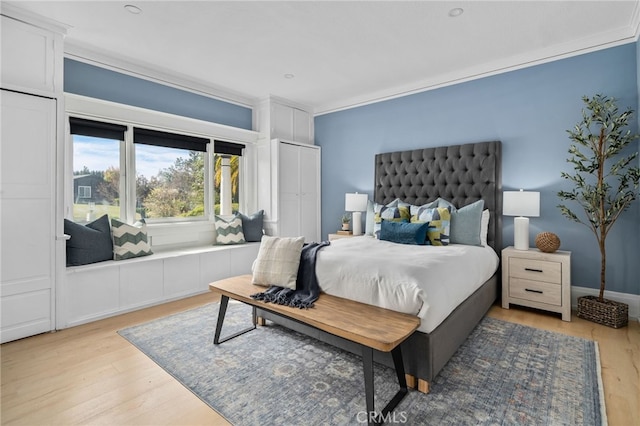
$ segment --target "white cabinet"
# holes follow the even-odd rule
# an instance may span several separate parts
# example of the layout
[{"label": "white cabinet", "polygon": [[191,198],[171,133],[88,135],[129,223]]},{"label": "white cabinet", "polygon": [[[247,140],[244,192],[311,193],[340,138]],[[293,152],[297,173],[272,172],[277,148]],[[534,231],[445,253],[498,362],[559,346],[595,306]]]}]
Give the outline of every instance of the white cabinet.
[{"label": "white cabinet", "polygon": [[12,7],[3,4],[1,20],[1,144],[0,201],[2,208],[0,228],[1,242],[0,299],[1,322],[0,341],[6,342],[55,329],[55,306],[57,266],[60,257],[55,254],[60,247],[64,248],[64,241],[56,242],[59,213],[56,195],[56,188],[60,175],[56,167],[60,154],[58,142],[61,138],[62,54],[62,34],[49,28],[26,23],[23,15],[19,20],[7,16]]},{"label": "white cabinet", "polygon": [[266,210],[266,227],[269,234],[288,237],[299,236],[304,236],[307,242],[320,241],[320,147],[311,145],[289,142],[275,139],[267,143],[259,144],[258,153],[261,160],[259,164],[259,201],[259,205]]},{"label": "white cabinet", "polygon": [[314,135],[313,124],[313,116],[309,108],[294,104],[284,100],[272,97],[259,103],[257,110],[257,129],[265,140],[280,139],[302,143],[313,144]]},{"label": "white cabinet", "polygon": [[1,338],[4,342],[54,329],[53,308],[55,281],[55,189],[56,100],[2,90],[2,147],[0,189],[2,206],[1,225],[1,261],[0,286],[2,319]]},{"label": "white cabinet", "polygon": [[8,89],[29,93],[44,95],[62,92],[62,64],[63,58],[62,35],[53,31],[23,22],[4,15],[7,6],[3,4],[3,14],[1,23],[2,79],[2,87]]},{"label": "white cabinet", "polygon": [[66,268],[65,277],[60,299],[58,328],[66,328],[165,302],[209,291],[208,284],[214,281],[242,274],[250,274],[252,263],[256,259],[260,246],[259,242],[228,246],[209,246],[181,251],[158,253],[148,256],[122,261],[109,261],[86,265]]}]

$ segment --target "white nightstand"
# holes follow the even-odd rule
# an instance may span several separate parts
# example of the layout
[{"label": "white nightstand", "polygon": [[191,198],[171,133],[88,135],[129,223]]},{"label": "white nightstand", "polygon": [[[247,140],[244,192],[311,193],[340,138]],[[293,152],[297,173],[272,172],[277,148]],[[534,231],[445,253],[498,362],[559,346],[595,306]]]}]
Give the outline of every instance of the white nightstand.
[{"label": "white nightstand", "polygon": [[334,233],[332,234],[328,234],[328,237],[329,241],[335,240],[343,238],[350,238],[355,236],[352,234],[340,234]]},{"label": "white nightstand", "polygon": [[510,304],[526,306],[562,314],[562,320],[571,322],[570,263],[571,251],[557,251],[553,253],[544,253],[537,249],[517,250],[512,247],[508,247],[502,250],[502,307],[508,310]]}]

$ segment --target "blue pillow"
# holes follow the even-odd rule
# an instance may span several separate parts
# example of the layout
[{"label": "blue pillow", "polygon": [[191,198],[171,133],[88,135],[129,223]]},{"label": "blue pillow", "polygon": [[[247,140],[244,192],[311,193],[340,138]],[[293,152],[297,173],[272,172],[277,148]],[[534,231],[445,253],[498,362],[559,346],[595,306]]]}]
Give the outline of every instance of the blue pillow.
[{"label": "blue pillow", "polygon": [[113,260],[114,256],[112,241],[111,230],[108,216],[104,215],[99,218],[85,225],[79,224],[66,219],[64,221],[64,233],[72,237],[66,241],[66,266],[77,266],[109,260]]},{"label": "blue pillow", "polygon": [[449,207],[451,211],[450,238],[450,243],[462,244],[478,246],[481,246],[481,229],[482,215],[484,207],[484,201],[480,200],[458,209],[449,201],[439,198],[438,203],[438,207]]},{"label": "blue pillow", "polygon": [[429,223],[427,222],[418,223],[402,222],[395,222],[387,220],[382,220],[380,235],[380,240],[384,240],[396,243],[418,245],[425,245],[427,240],[427,234],[429,227]]},{"label": "blue pillow", "polygon": [[260,210],[249,217],[239,212],[236,213],[236,216],[240,218],[242,222],[242,226],[244,237],[246,242],[260,242],[262,238],[263,234],[263,226],[264,210]]}]

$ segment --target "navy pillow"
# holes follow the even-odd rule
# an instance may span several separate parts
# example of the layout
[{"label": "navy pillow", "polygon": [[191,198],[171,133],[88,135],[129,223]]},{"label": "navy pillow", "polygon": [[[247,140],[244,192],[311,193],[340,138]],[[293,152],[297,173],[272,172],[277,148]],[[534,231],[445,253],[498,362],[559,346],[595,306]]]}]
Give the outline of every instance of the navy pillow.
[{"label": "navy pillow", "polygon": [[77,266],[109,260],[114,260],[113,247],[109,220],[107,214],[90,223],[83,225],[64,219],[64,233],[72,237],[66,242],[66,266]]},{"label": "navy pillow", "polygon": [[242,224],[242,229],[244,236],[246,242],[260,242],[262,238],[263,234],[263,222],[264,212],[265,211],[261,210],[250,216],[247,216],[239,212],[236,213],[236,216],[241,218]]},{"label": "navy pillow", "polygon": [[404,244],[425,245],[427,240],[427,234],[429,227],[429,222],[414,223],[406,222],[395,222],[382,219],[380,235],[380,240],[384,240],[396,243]]}]

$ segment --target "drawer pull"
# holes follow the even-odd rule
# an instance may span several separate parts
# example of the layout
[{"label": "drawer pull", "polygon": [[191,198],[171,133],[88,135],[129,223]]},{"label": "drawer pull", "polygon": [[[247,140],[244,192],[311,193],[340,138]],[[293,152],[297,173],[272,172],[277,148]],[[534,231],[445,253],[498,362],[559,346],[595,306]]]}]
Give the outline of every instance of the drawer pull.
[{"label": "drawer pull", "polygon": [[533,272],[537,272],[541,273],[544,271],[541,269],[529,268],[525,267],[524,269],[527,271]]},{"label": "drawer pull", "polygon": [[539,290],[525,288],[525,291],[534,293],[543,294],[543,291]]}]

